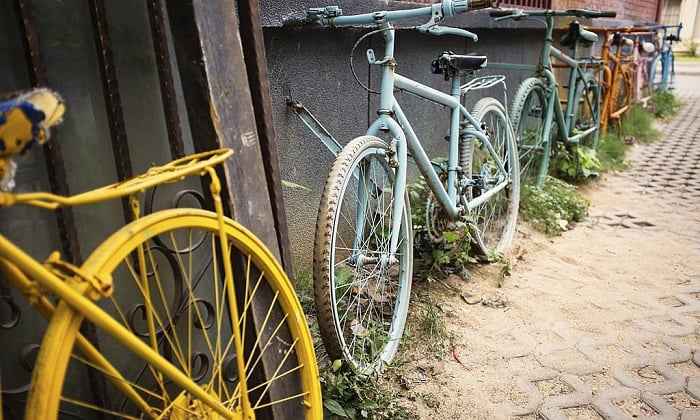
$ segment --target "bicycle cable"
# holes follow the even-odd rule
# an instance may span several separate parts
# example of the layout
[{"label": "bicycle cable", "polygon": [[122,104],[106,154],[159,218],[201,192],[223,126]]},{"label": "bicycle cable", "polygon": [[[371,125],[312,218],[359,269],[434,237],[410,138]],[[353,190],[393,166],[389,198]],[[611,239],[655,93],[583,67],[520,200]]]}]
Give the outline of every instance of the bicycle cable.
[{"label": "bicycle cable", "polygon": [[[384,31],[391,30],[396,30],[397,28],[392,27],[390,28],[383,28],[371,31],[363,35],[356,41],[351,50],[350,57],[350,69],[353,76],[358,84],[364,89],[368,92],[372,94],[380,94],[380,92],[373,90],[364,84],[359,78],[354,68],[353,61],[354,54],[357,48],[362,41],[366,38],[373,35]],[[401,29],[416,29],[415,25],[414,27],[400,28]]]}]

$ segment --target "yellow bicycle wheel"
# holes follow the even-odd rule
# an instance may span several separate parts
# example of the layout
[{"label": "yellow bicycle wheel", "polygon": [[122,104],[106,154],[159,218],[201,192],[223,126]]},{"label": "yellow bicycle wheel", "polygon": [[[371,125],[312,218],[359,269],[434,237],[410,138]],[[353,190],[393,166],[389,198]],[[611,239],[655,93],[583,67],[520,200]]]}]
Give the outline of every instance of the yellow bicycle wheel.
[{"label": "yellow bicycle wheel", "polygon": [[[294,290],[276,260],[257,238],[233,221],[226,219],[225,228],[230,250],[221,252],[217,214],[199,209],[170,209],[146,216],[122,228],[95,250],[83,267],[84,273],[113,281],[113,295],[100,301],[95,310],[125,326],[126,338],[103,330],[98,317],[90,313],[80,313],[64,302],[60,302],[44,338],[33,375],[26,416],[31,419],[64,417],[91,418],[248,418],[252,413],[243,413],[243,398],[247,397],[256,418],[322,418],[322,408],[318,371],[310,332]],[[235,295],[240,323],[234,327],[223,275],[222,256],[230,258],[233,266]],[[240,332],[242,348],[236,352],[233,329]],[[82,282],[75,290],[87,296],[90,289]],[[244,372],[237,368],[237,354],[243,354]],[[166,368],[150,361],[159,357],[168,361]],[[96,321],[86,326],[79,328],[84,317]],[[241,392],[241,380],[245,376],[248,392]],[[177,373],[185,374],[178,381]]]}]

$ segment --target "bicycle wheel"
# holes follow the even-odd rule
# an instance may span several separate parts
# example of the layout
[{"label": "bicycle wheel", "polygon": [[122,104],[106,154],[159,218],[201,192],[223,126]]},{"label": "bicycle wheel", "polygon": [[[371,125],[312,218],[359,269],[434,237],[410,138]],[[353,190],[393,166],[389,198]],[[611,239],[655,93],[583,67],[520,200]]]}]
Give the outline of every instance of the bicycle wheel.
[{"label": "bicycle wheel", "polygon": [[590,130],[589,134],[580,139],[579,144],[584,147],[595,149],[597,145],[600,128],[600,87],[593,75],[586,73],[583,78],[578,79],[576,83],[575,99],[573,105],[575,108],[572,113],[574,118],[570,135]]},{"label": "bicycle wheel", "polygon": [[[544,176],[547,172],[546,161],[545,157],[549,156],[551,145],[551,141],[545,141],[543,131],[546,120],[547,100],[544,83],[539,78],[527,78],[519,87],[515,95],[511,109],[511,119],[517,143],[520,166],[520,183],[535,182],[539,179],[540,175]],[[545,167],[541,167],[544,162]]]},{"label": "bicycle wheel", "polygon": [[520,186],[518,156],[512,128],[506,116],[506,112],[502,104],[494,98],[481,98],[474,107],[472,115],[487,134],[491,144],[506,173],[501,172],[495,160],[486,147],[474,147],[474,141],[470,142],[473,149],[471,168],[466,168],[471,174],[471,179],[475,181],[470,189],[470,199],[474,199],[499,188],[492,196],[472,210],[471,215],[473,222],[473,238],[480,252],[487,256],[493,252],[503,252],[510,243],[514,234],[518,211]]},{"label": "bicycle wheel", "polygon": [[617,75],[617,87],[616,92],[614,92],[613,102],[615,106],[614,112],[615,118],[619,119],[630,108],[632,101],[632,92],[633,70],[629,65],[623,64]]},{"label": "bicycle wheel", "polygon": [[662,56],[664,56],[660,53],[654,57],[649,65],[648,77],[649,83],[653,91],[659,90],[661,89],[662,69]]},{"label": "bicycle wheel", "polygon": [[[394,172],[389,163],[386,143],[375,137],[365,136],[354,139],[341,151],[330,172],[321,200],[315,237],[314,260],[314,289],[319,328],[326,349],[331,360],[346,360],[355,371],[365,374],[380,372],[395,356],[407,317],[412,275],[412,229],[408,196],[397,198],[393,196]],[[398,245],[394,259],[389,258],[393,214],[392,209],[396,199],[404,199],[404,209],[398,235]]]},{"label": "bicycle wheel", "polygon": [[668,81],[667,85],[667,89],[672,90],[676,89],[675,88],[675,59],[673,51],[669,51],[669,59],[668,57],[669,65],[669,69],[667,81]]},{"label": "bicycle wheel", "polygon": [[[47,330],[37,361],[27,407],[27,418],[55,419],[59,409],[62,417],[91,418],[117,417],[122,418],[214,418],[233,417],[242,407],[242,397],[247,397],[256,416],[264,418],[320,418],[322,411],[317,367],[311,336],[296,295],[279,264],[257,238],[233,221],[225,219],[225,232],[229,241],[229,251],[222,252],[216,213],[197,209],[170,209],[146,216],[122,228],[96,249],[82,268],[90,278],[113,279],[113,295],[100,301],[95,313],[80,313],[61,300]],[[97,344],[90,345],[78,331],[84,316],[93,321],[96,327]],[[233,269],[232,290],[226,286],[222,268],[224,254],[231,259]],[[100,316],[122,326],[121,335],[114,333]],[[230,300],[235,299],[240,323],[234,326]],[[82,281],[74,289],[88,297],[92,290]],[[241,347],[233,341],[233,327],[240,331]],[[242,392],[240,378],[246,377],[247,392]],[[166,367],[158,364],[162,358]]]}]

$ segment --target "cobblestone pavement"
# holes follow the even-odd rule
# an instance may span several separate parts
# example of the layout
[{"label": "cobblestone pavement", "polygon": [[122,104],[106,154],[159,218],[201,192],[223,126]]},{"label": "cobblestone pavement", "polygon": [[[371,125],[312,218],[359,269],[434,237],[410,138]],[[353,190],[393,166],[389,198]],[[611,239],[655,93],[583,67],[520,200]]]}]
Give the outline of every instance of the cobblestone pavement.
[{"label": "cobblestone pavement", "polygon": [[[631,418],[700,419],[700,337],[698,328],[700,319],[700,98],[700,71],[680,71],[676,96],[687,104],[682,112],[664,127],[662,139],[650,145],[635,147],[632,153],[634,163],[629,171],[605,180],[604,188],[620,196],[619,208],[591,206],[590,236],[606,234],[624,237],[631,231],[664,249],[674,246],[684,252],[679,257],[687,262],[685,268],[676,270],[671,262],[667,275],[657,279],[643,279],[643,268],[639,274],[639,290],[612,292],[609,302],[587,301],[584,296],[578,304],[582,307],[591,304],[610,312],[609,324],[604,328],[594,328],[590,334],[582,334],[565,322],[557,322],[548,329],[537,323],[508,331],[508,338],[512,344],[507,352],[501,351],[510,370],[522,359],[534,358],[540,368],[516,373],[517,401],[511,401],[511,415],[521,418],[626,419]],[[627,307],[625,311],[615,311],[615,305]],[[595,249],[589,264],[595,265]]]}]

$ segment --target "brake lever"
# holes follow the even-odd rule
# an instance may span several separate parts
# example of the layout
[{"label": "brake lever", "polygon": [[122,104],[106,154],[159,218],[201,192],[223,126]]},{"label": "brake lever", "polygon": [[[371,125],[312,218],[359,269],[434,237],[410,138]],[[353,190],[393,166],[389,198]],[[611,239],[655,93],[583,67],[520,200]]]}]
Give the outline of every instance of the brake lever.
[{"label": "brake lever", "polygon": [[474,33],[463,29],[450,27],[441,26],[436,24],[437,25],[428,26],[424,25],[417,28],[420,32],[441,36],[442,35],[453,35],[465,37],[471,39],[475,42],[478,41],[478,36]]}]

